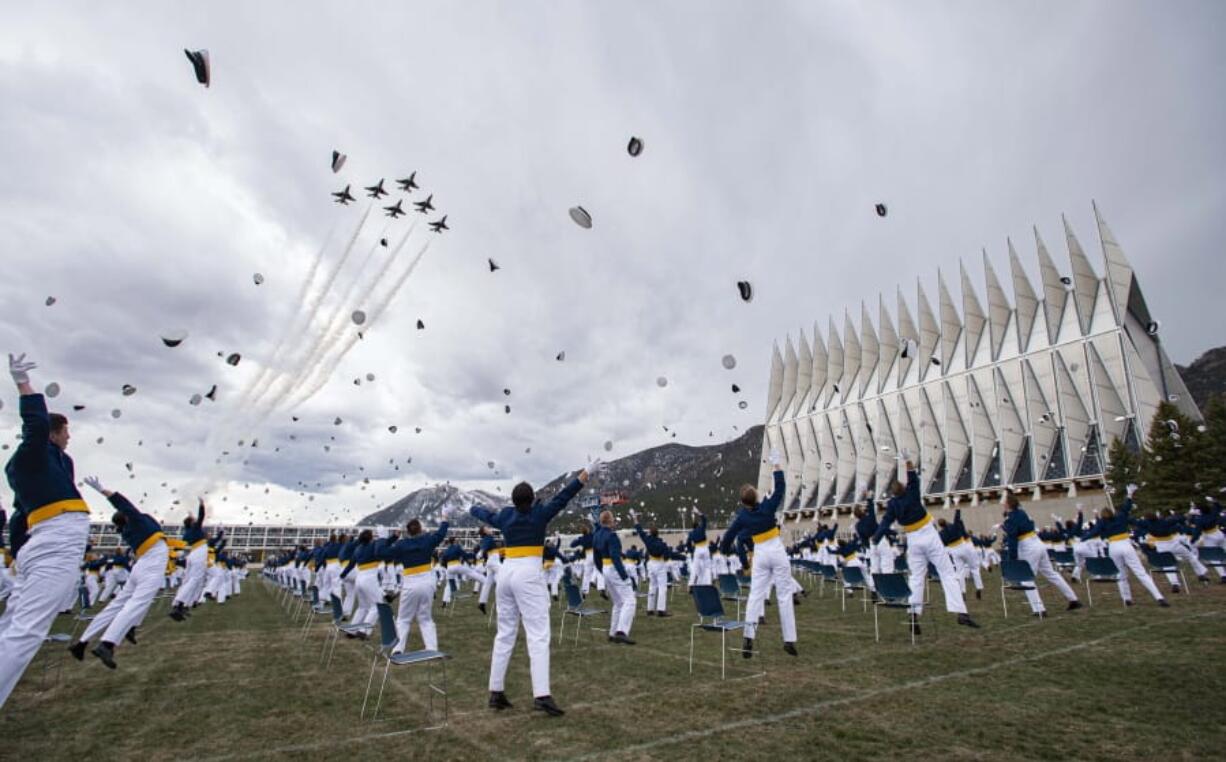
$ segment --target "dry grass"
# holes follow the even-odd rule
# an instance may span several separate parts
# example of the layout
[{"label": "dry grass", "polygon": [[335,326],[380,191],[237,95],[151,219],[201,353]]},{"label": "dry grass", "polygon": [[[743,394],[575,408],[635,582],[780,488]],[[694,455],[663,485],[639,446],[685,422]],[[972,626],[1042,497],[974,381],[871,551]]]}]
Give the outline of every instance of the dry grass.
[{"label": "dry grass", "polygon": [[394,668],[379,722],[357,719],[372,656],[359,642],[341,640],[330,671],[318,668],[324,618],[304,643],[271,592],[255,579],[223,608],[208,603],[183,625],[167,619],[162,601],[150,616],[139,646],[119,649],[119,671],[111,673],[89,656],[84,664],[62,659],[62,646],[48,644],[0,716],[1,757],[7,759],[479,759],[702,759],[753,758],[854,759],[900,756],[949,759],[1200,759],[1219,755],[1226,737],[1215,715],[1224,678],[1226,586],[1198,587],[1163,611],[1146,599],[1125,611],[1111,589],[1098,587],[1095,607],[1066,615],[1050,590],[1044,592],[1056,615],[1041,623],[1025,615],[1021,598],[1011,598],[1011,618],[1001,618],[997,577],[990,576],[984,602],[969,601],[982,631],[960,629],[944,613],[917,648],[910,646],[898,612],[884,612],[883,642],[873,643],[872,615],[813,592],[799,609],[801,658],[794,660],[781,652],[776,625],[760,630],[761,658],[730,660],[729,681],[719,681],[717,637],[700,636],[694,676],[686,664],[691,606],[684,593],[673,596],[673,619],[635,618],[635,647],[611,647],[600,633],[582,634],[579,647],[553,642],[553,692],[568,715],[554,720],[533,713],[522,638],[507,681],[514,710],[494,715],[484,707],[491,632],[470,597],[450,616],[437,610],[441,643],[450,653],[451,723],[442,730],[426,730],[424,668]]}]

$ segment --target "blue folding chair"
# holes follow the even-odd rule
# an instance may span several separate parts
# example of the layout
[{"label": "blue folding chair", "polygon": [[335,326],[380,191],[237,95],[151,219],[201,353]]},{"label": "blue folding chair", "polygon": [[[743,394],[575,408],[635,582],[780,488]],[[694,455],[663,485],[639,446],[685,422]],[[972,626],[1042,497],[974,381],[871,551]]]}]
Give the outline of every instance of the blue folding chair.
[{"label": "blue folding chair", "polygon": [[721,679],[726,679],[726,657],[727,653],[726,638],[728,632],[744,629],[745,622],[726,619],[722,605],[720,592],[712,585],[698,585],[690,588],[690,593],[694,601],[699,619],[697,623],[691,625],[689,657],[689,672],[693,674],[694,652],[694,634],[697,629],[721,633]]},{"label": "blue folding chair", "polygon": [[[1091,557],[1085,559],[1085,574],[1084,579],[1087,596],[1087,604],[1093,606],[1091,588],[1091,583],[1118,583],[1121,576],[1121,571],[1112,559],[1108,557]],[[1121,597],[1121,603],[1126,606],[1127,602]]]},{"label": "blue folding chair", "polygon": [[1001,595],[1004,618],[1007,618],[1008,614],[1006,595],[1007,590],[1026,593],[1037,589],[1037,585],[1033,570],[1028,562],[1018,559],[1003,559],[1001,563]]},{"label": "blue folding chair", "polygon": [[577,618],[575,629],[574,642],[577,647],[579,633],[584,619],[606,613],[603,609],[586,606],[578,587],[568,580],[563,580],[568,604],[561,618],[558,638],[560,643],[563,639],[564,627],[568,616],[573,616]]},{"label": "blue folding chair", "polygon": [[[1161,574],[1165,575],[1176,575],[1182,585],[1183,593],[1191,595],[1183,570],[1174,554],[1170,552],[1160,552],[1146,546],[1144,550],[1151,573],[1155,575]],[[1169,583],[1169,576],[1167,578]]]},{"label": "blue folding chair", "polygon": [[1196,547],[1199,560],[1207,567],[1211,567],[1220,572],[1226,567],[1226,548],[1218,547]]},{"label": "blue folding chair", "polygon": [[1054,567],[1061,572],[1073,572],[1077,566],[1075,556],[1071,549],[1059,550],[1049,549],[1047,552]]},{"label": "blue folding chair", "polygon": [[880,642],[878,608],[902,609],[906,613],[908,627],[910,631],[912,646],[916,641],[916,631],[919,617],[911,617],[911,591],[905,575],[901,573],[874,574],[873,578],[878,600],[874,601],[874,621],[875,641]]},{"label": "blue folding chair", "polygon": [[718,590],[722,600],[734,601],[737,609],[736,619],[740,620],[742,602],[746,601],[747,597],[742,595],[742,590],[734,574],[721,574],[717,576]]},{"label": "blue folding chair", "polygon": [[849,593],[853,594],[858,591],[862,591],[862,611],[866,613],[867,609],[869,586],[862,567],[844,566],[842,570],[843,583],[842,590],[842,611],[846,612],[846,600]]},{"label": "blue folding chair", "polygon": [[[381,634],[381,641],[375,654],[360,717],[364,719],[364,714],[373,680],[374,669],[380,656],[385,660],[385,669],[377,702],[371,720],[377,719],[387,680],[388,673],[392,665],[402,666],[406,665],[427,664],[431,666],[427,681],[429,690],[428,711],[428,720],[433,720],[434,712],[434,698],[436,694],[443,696],[443,721],[442,725],[446,725],[448,718],[448,703],[446,661],[451,658],[449,654],[439,651],[425,650],[394,654],[399,638],[390,604],[379,602],[377,608]],[[435,664],[442,665],[442,686],[435,685],[433,670]]]}]

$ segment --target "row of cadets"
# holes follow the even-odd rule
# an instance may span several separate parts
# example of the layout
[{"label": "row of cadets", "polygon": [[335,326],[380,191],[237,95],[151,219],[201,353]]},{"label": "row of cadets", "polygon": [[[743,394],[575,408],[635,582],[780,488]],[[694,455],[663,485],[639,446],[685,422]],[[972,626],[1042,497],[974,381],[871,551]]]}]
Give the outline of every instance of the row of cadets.
[{"label": "row of cadets", "polygon": [[1118,589],[1127,606],[1133,604],[1128,576],[1135,576],[1161,607],[1170,607],[1167,602],[1142,564],[1132,544],[1130,527],[1133,496],[1138,488],[1134,483],[1126,486],[1126,500],[1117,510],[1109,506],[1101,509],[1097,521],[1085,533],[1084,538],[1101,538],[1106,542],[1108,555],[1119,569]]},{"label": "row of cadets", "polygon": [[121,494],[104,488],[97,477],[86,477],[85,483],[106,497],[115,509],[111,522],[120,530],[124,543],[134,551],[135,561],[124,587],[105,608],[95,616],[77,642],[68,648],[75,658],[82,661],[88,642],[101,635],[101,641],[90,651],[110,669],[115,669],[114,649],[124,639],[136,644],[135,630],[143,620],[162,585],[169,552],[160,523],[151,516],[140,511]]},{"label": "row of cadets", "polygon": [[905,462],[907,481],[905,488],[897,479],[892,480],[890,497],[878,529],[872,538],[873,543],[879,542],[896,520],[906,533],[907,549],[906,556],[910,578],[912,630],[919,635],[919,620],[922,610],[928,564],[932,564],[937,570],[941,582],[947,612],[956,613],[958,624],[974,628],[979,626],[969,617],[953,565],[921,499],[919,477],[913,463],[908,458]]},{"label": "row of cadets", "polygon": [[483,581],[484,575],[465,562],[476,556],[467,553],[454,537],[447,540],[447,544],[440,556],[440,561],[446,570],[446,575],[443,600],[444,604],[449,604],[464,580],[468,580],[478,584]]},{"label": "row of cadets", "polygon": [[[629,636],[635,614],[637,599],[630,575],[624,564],[621,543],[616,530],[616,522],[611,510],[600,511],[598,505],[593,511],[593,541],[594,557],[599,560],[605,580],[605,587],[612,602],[609,629],[609,642],[634,646],[635,642]],[[631,509],[631,518],[637,523],[637,517]]]},{"label": "row of cadets", "polygon": [[551,696],[549,663],[551,630],[549,597],[542,568],[542,559],[548,525],[589,480],[589,473],[597,473],[604,465],[597,459],[546,503],[538,501],[531,486],[525,482],[518,483],[512,490],[512,504],[496,512],[477,505],[470,509],[470,515],[501,532],[505,545],[505,554],[496,583],[497,630],[492,651],[489,684],[490,695],[489,706],[496,710],[510,709],[511,705],[505,694],[505,676],[521,622],[525,632],[533,686],[534,708],[551,716],[564,715]]},{"label": "row of cadets", "polygon": [[543,547],[543,572],[550,595],[555,602],[559,600],[559,585],[564,573],[566,564],[561,556],[560,547],[561,538],[556,538],[553,542],[546,542]]},{"label": "row of cadets", "polygon": [[1106,555],[1107,548],[1105,542],[1099,538],[1082,538],[1086,530],[1082,505],[1078,502],[1076,518],[1063,521],[1063,533],[1068,547],[1072,550],[1075,564],[1072,574],[1073,582],[1079,582],[1085,565],[1085,559]]},{"label": "row of cadets", "polygon": [[66,596],[74,596],[79,576],[79,565],[87,544],[89,529],[89,509],[75,486],[75,465],[65,451],[70,438],[67,417],[49,413],[43,395],[35,392],[28,373],[37,366],[22,356],[9,355],[9,372],[20,394],[19,409],[22,420],[21,440],[5,467],[6,478],[14,494],[13,513],[9,516],[10,548],[16,559],[16,575],[4,615],[0,620],[0,703],[2,707],[49,632]]},{"label": "row of cadets", "polygon": [[[1145,541],[1158,552],[1169,552],[1179,561],[1189,564],[1201,583],[1209,584],[1208,568],[1201,563],[1189,538],[1191,533],[1182,514],[1176,514],[1171,512],[1161,515],[1156,511],[1152,511],[1138,523],[1138,531],[1145,536]],[[1180,592],[1179,578],[1175,572],[1167,572],[1167,578],[1174,593]]]},{"label": "row of cadets", "polygon": [[[337,582],[334,589],[337,595],[342,598],[343,615],[351,621],[355,610],[357,598],[356,593],[356,573],[347,577],[339,570],[337,576]],[[360,532],[341,544],[341,548],[338,554],[338,563],[341,570],[348,566],[359,543]]]},{"label": "row of cadets", "polygon": [[709,544],[706,532],[707,526],[707,517],[696,506],[692,509],[695,519],[694,525],[688,535],[688,540],[693,548],[693,558],[689,577],[690,585],[712,585],[714,581]]},{"label": "row of cadets", "polygon": [[435,585],[435,576],[432,570],[432,562],[435,550],[446,537],[449,525],[445,518],[437,530],[428,534],[423,531],[420,521],[415,518],[407,523],[405,536],[383,547],[378,553],[379,559],[401,568],[400,599],[396,623],[399,638],[393,653],[402,653],[406,650],[413,622],[416,621],[421,634],[425,650],[438,651],[437,634],[432,615],[432,608]]},{"label": "row of cadets", "polygon": [[647,603],[647,616],[667,617],[672,615],[667,611],[668,593],[669,561],[679,556],[664,540],[660,539],[658,529],[653,523],[646,533],[636,518],[634,529],[643,544],[648,558],[647,571],[649,585]]},{"label": "row of cadets", "polygon": [[843,540],[838,540],[836,546],[836,553],[843,567],[859,568],[864,570],[864,577],[868,588],[873,594],[875,601],[875,585],[871,571],[866,568],[861,558],[861,552],[864,547],[858,534],[853,534],[850,538]]},{"label": "row of cadets", "polygon": [[479,555],[484,561],[484,570],[478,602],[478,607],[482,614],[486,613],[490,593],[494,586],[501,559],[501,551],[499,547],[499,540],[490,533],[486,527],[479,527],[480,541],[478,551]]},{"label": "row of cadets", "polygon": [[[578,549],[582,552],[581,566],[582,576],[580,583],[580,591],[586,598],[593,584],[603,597],[607,598],[603,573],[595,564],[592,533],[591,528],[585,525],[581,529],[581,533],[571,541],[570,547]],[[580,564],[580,560],[576,559],[571,562]]]},{"label": "row of cadets", "polygon": [[323,567],[322,579],[319,583],[319,599],[323,604],[327,605],[334,594],[341,598],[340,592],[341,588],[339,583],[340,563],[339,556],[341,549],[347,538],[343,533],[339,535],[332,533],[323,547],[322,552]]},{"label": "row of cadets", "polygon": [[941,539],[953,562],[959,579],[962,592],[966,594],[966,582],[968,576],[972,578],[977,600],[982,598],[983,584],[980,569],[980,554],[972,543],[971,538],[962,521],[960,508],[955,510],[953,522],[948,522],[943,518],[938,520],[939,531]]},{"label": "row of cadets", "polygon": [[972,535],[972,544],[978,549],[981,561],[981,567],[989,573],[993,567],[1000,564],[1001,558],[995,546],[997,541],[996,534],[990,535]]},{"label": "row of cadets", "polygon": [[[1191,531],[1191,543],[1200,547],[1226,548],[1226,516],[1217,500],[1211,496],[1207,496],[1205,508],[1194,504],[1189,509]],[[1219,565],[1215,567],[1221,584],[1226,584],[1226,567]]]},{"label": "row of cadets", "polygon": [[753,643],[759,621],[764,615],[765,603],[773,583],[775,587],[785,653],[797,656],[797,636],[792,593],[793,587],[789,561],[781,539],[776,514],[785,492],[785,477],[780,467],[781,457],[777,451],[772,450],[768,460],[773,469],[774,488],[770,496],[759,502],[757,490],[751,485],[742,485],[740,492],[740,505],[732,522],[723,534],[720,551],[727,556],[741,537],[753,543],[753,550],[750,593],[747,605],[743,656],[748,659],[752,656]]},{"label": "row of cadets", "polygon": [[203,527],[207,508],[201,497],[198,501],[198,511],[195,517],[188,515],[183,522],[182,540],[186,545],[187,554],[184,563],[183,580],[174,599],[170,617],[178,621],[183,621],[191,607],[197,604],[204,591],[208,566],[208,538]]},{"label": "row of cadets", "polygon": [[1068,600],[1067,611],[1082,608],[1077,595],[1052,564],[1045,545],[1038,539],[1033,521],[1021,507],[1016,495],[1011,491],[1005,493],[1001,500],[1004,505],[1002,528],[1007,556],[1011,560],[1023,560],[1029,565],[1036,580],[1036,586],[1025,591],[1034,616],[1042,617],[1046,610],[1037,588],[1037,580],[1042,575]]}]

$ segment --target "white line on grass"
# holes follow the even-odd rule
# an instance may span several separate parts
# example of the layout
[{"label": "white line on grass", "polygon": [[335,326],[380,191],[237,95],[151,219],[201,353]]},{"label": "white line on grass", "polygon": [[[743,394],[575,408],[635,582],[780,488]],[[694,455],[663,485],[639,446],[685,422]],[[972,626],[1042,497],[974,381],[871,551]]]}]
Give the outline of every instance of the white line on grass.
[{"label": "white line on grass", "polygon": [[1119,637],[1161,625],[1183,622],[1206,617],[1219,616],[1222,612],[1215,611],[1197,614],[1177,619],[1140,625],[1103,636],[1038,654],[1016,657],[978,667],[929,676],[843,698],[826,700],[773,715],[749,718],[704,729],[669,735],[652,741],[595,752],[586,755],[566,757],[572,760],[582,760],[647,751],[661,747],[705,738],[725,732],[740,730],[781,722],[820,712],[824,709],[852,704],[898,692],[992,672],[1002,668],[1046,659],[1089,648]]}]

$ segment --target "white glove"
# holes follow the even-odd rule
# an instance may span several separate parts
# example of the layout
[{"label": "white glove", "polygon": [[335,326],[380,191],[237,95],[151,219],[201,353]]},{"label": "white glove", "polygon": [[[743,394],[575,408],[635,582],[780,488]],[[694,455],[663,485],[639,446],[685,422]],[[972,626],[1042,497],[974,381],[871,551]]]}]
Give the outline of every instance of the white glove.
[{"label": "white glove", "polygon": [[24,353],[15,357],[11,352],[9,355],[9,368],[11,376],[16,384],[28,384],[29,380],[28,371],[35,369],[37,366],[34,362],[25,360],[26,355]]},{"label": "white glove", "polygon": [[911,454],[908,448],[902,448],[898,451],[899,453],[899,458],[904,461],[911,461]]},{"label": "white glove", "polygon": [[606,469],[606,465],[602,459],[598,458],[589,463],[585,469],[590,477],[603,476]]},{"label": "white glove", "polygon": [[1131,483],[1126,486],[1126,492],[1128,497],[1131,498],[1138,489],[1138,485]]},{"label": "white glove", "polygon": [[84,483],[96,491],[105,494],[106,491],[99,479],[95,476],[84,477]]},{"label": "white glove", "polygon": [[781,455],[777,449],[772,449],[769,454],[768,458],[768,462],[773,466],[779,466],[782,461]]},{"label": "white glove", "polygon": [[639,520],[638,513],[634,509],[630,509],[629,513],[630,517],[634,523],[638,524]]}]

